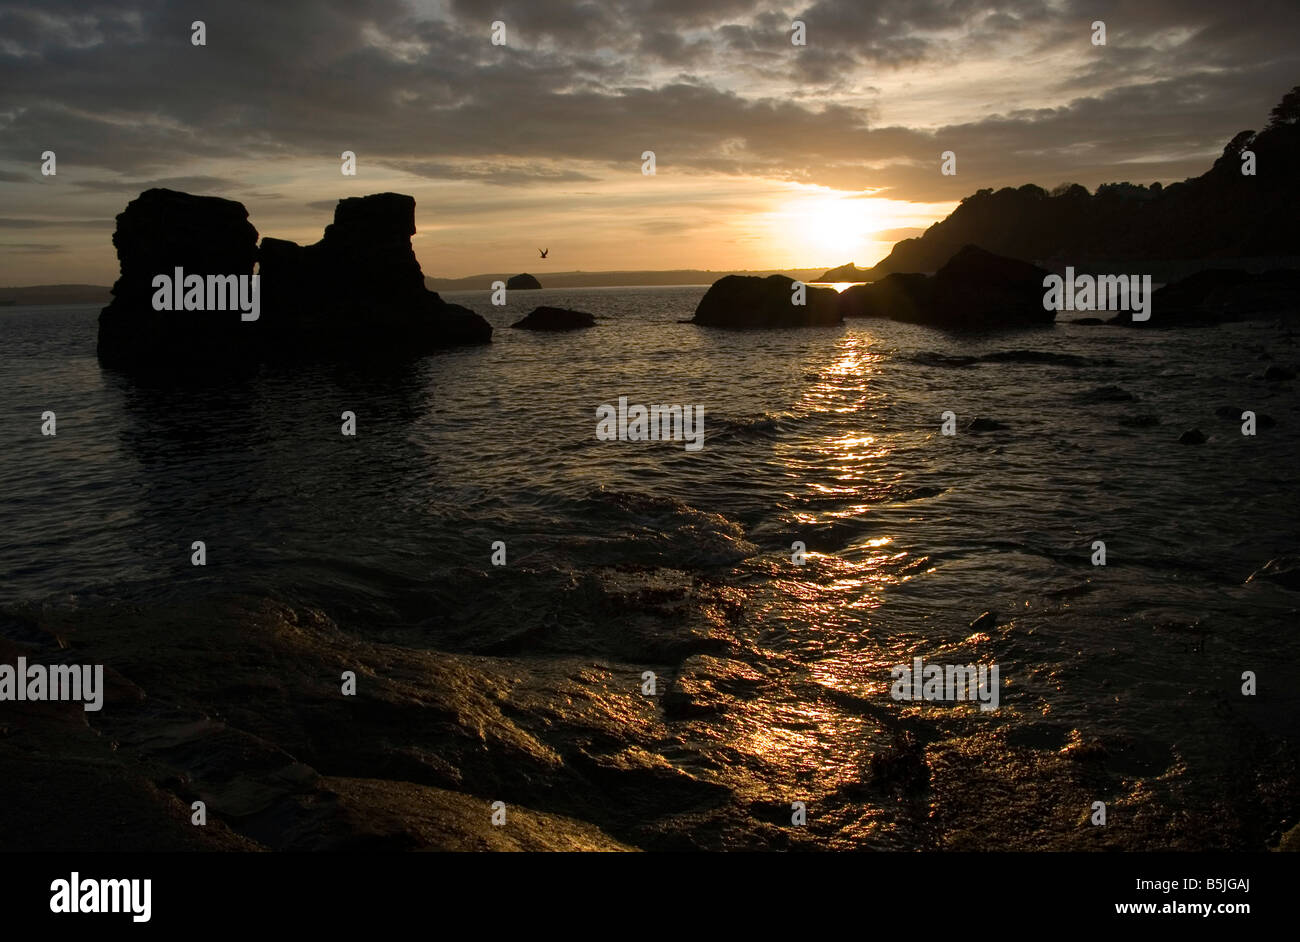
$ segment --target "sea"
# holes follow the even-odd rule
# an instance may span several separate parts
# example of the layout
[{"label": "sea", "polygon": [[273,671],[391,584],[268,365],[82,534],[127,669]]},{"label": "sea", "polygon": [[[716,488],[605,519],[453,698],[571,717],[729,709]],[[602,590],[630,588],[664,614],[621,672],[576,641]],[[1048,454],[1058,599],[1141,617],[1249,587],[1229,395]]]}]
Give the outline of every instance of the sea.
[{"label": "sea", "polygon": [[[105,663],[119,693],[85,721],[177,800],[202,796],[231,833],[267,849],[344,848],[381,829],[400,847],[451,847],[478,824],[421,819],[419,795],[488,820],[494,801],[539,823],[531,847],[763,850],[1266,849],[1300,817],[1300,673],[1297,383],[1264,374],[1300,360],[1295,329],[1282,318],[1176,331],[1073,324],[975,335],[865,318],[829,328],[726,332],[687,324],[707,285],[514,291],[499,308],[486,291],[445,293],[493,323],[493,342],[395,364],[266,366],[250,376],[150,381],[101,369],[95,355],[98,306],[9,307],[0,310],[0,636],[69,661]],[[704,442],[601,440],[597,410],[626,402],[702,409]],[[997,708],[957,698],[897,696],[898,667],[997,665]],[[594,313],[595,328],[552,335],[508,328],[537,304]],[[344,817],[305,807],[303,788],[328,788],[352,802]],[[375,824],[365,793],[403,822]]]}]

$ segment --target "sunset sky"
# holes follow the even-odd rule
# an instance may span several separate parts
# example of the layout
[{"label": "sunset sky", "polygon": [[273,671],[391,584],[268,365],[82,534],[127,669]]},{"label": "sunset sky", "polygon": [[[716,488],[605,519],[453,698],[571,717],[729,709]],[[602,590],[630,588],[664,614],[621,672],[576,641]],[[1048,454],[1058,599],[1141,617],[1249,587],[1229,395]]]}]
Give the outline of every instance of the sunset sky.
[{"label": "sunset sky", "polygon": [[[503,271],[706,268],[717,270],[872,264],[898,239],[917,234],[978,188],[1028,183],[1170,182],[1203,172],[1237,130],[1263,127],[1270,109],[1300,78],[1300,3],[1210,0],[947,2],[936,0],[831,0],[783,5],[766,0],[629,0],[567,4],[548,0],[162,3],[45,0],[0,8],[0,285],[114,281],[113,217],[144,188],[162,186],[241,200],[260,234],[316,242],[340,197],[394,190],[417,198],[416,251],[426,275],[453,277]],[[357,176],[339,173],[343,150],[357,153]],[[957,175],[940,175],[940,153],[957,153]],[[57,153],[57,176],[42,177],[40,154]],[[191,45],[193,20],[205,21],[207,46]],[[1091,44],[1093,20],[1106,22],[1107,45]],[[794,20],[806,23],[806,46],[790,43]],[[642,174],[644,150],[656,152],[657,175]],[[495,20],[505,22],[507,45],[490,43]]]}]

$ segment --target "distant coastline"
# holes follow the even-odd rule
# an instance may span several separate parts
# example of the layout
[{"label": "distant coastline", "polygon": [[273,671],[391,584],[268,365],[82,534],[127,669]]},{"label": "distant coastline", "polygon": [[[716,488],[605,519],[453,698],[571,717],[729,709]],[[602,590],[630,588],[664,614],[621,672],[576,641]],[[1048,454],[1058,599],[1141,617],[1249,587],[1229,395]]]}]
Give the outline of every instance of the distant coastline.
[{"label": "distant coastline", "polygon": [[111,289],[107,286],[78,284],[42,285],[0,287],[0,306],[16,306],[54,304],[107,304],[111,298]]},{"label": "distant coastline", "polygon": [[[544,288],[551,289],[595,287],[709,286],[727,274],[761,276],[780,274],[811,285],[829,284],[822,279],[828,269],[810,269],[557,272],[548,276]],[[112,297],[109,286],[78,284],[0,287],[0,306],[75,304],[108,304]],[[1207,268],[1233,268],[1251,272],[1280,268],[1300,268],[1300,258],[1288,256],[1148,261],[1142,265],[1161,284]],[[489,291],[494,280],[506,281],[511,275],[494,273],[452,279],[425,276],[425,284],[430,290],[444,292],[479,290]],[[1115,260],[1085,260],[1074,265],[1077,271],[1097,274],[1127,270],[1134,262]],[[1064,263],[1054,259],[1037,261],[1046,270],[1060,272]],[[835,282],[842,287],[852,282]]]},{"label": "distant coastline", "polygon": [[[719,271],[697,270],[640,271],[558,272],[547,276],[544,286],[550,288],[708,285],[727,274],[767,275],[777,273],[810,283],[816,281],[825,268],[751,271]],[[112,298],[110,286],[78,284],[42,285],[0,287],[0,305],[108,304]],[[499,273],[478,275],[457,279],[425,277],[425,286],[434,291],[490,290],[493,280],[507,281],[512,275]]]},{"label": "distant coastline", "polygon": [[[728,274],[763,276],[781,274],[808,283],[819,280],[826,268],[807,268],[803,269],[739,270],[682,270],[650,271],[646,270],[576,271],[550,273],[536,272],[545,288],[608,287],[620,286],[633,287],[696,285],[710,285]],[[477,274],[463,278],[441,278],[425,276],[425,284],[431,291],[490,290],[493,281],[507,281],[514,273]],[[4,297],[4,289],[0,289],[0,297]]]}]

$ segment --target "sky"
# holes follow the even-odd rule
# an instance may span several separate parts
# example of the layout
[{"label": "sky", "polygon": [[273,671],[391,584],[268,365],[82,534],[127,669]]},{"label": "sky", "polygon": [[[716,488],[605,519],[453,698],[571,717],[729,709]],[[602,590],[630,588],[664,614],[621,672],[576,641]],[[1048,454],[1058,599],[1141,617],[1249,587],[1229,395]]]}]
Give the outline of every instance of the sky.
[{"label": "sky", "polygon": [[[115,215],[143,190],[156,185],[241,201],[260,234],[307,243],[318,241],[339,198],[390,190],[417,199],[415,251],[427,275],[458,278],[485,272],[692,268],[726,270],[869,265],[950,212],[961,198],[987,186],[1173,182],[1204,172],[1235,132],[1265,125],[1269,110],[1300,78],[1300,4],[1293,0],[1008,0],[820,0],[782,5],[764,0],[617,0],[561,3],[550,0],[227,0],[199,2],[44,0],[0,6],[0,285],[113,282],[118,269],[111,243]],[[356,176],[340,173],[345,149],[356,153]],[[956,154],[956,174],[940,173],[945,150]],[[44,151],[55,152],[55,175],[41,174]],[[203,21],[206,46],[192,43],[195,20]],[[1094,45],[1094,21],[1105,23],[1106,45]],[[643,173],[645,150],[655,154],[655,174]],[[803,23],[804,46],[793,43],[795,21]],[[506,41],[492,43],[498,21]]]}]

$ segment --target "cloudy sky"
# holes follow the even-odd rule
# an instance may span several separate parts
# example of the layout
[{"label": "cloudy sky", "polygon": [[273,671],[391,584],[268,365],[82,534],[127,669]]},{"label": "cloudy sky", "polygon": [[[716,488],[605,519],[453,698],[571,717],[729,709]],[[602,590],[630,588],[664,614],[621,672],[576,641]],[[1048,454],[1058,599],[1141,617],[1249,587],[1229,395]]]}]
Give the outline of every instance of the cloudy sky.
[{"label": "cloudy sky", "polygon": [[[1293,0],[821,0],[783,4],[769,0],[423,0],[128,2],[44,0],[0,6],[0,285],[65,282],[112,283],[118,269],[110,241],[114,215],[142,189],[158,185],[241,200],[260,234],[316,242],[339,197],[394,190],[417,198],[416,250],[426,274],[446,276],[524,270],[814,267],[878,261],[898,238],[916,234],[978,188],[1002,185],[1174,181],[1202,172],[1237,130],[1262,127],[1273,104],[1300,79],[1300,4]],[[356,177],[339,173],[344,149],[357,153]],[[57,175],[41,176],[41,153],[56,152]],[[957,175],[940,174],[941,152],[957,155]],[[194,20],[206,24],[206,47],[191,44]],[[1106,46],[1091,43],[1095,19],[1106,23]],[[805,23],[806,46],[790,42],[795,20]],[[641,173],[645,150],[655,151],[656,175]],[[506,45],[492,44],[493,21],[504,22]]]}]

